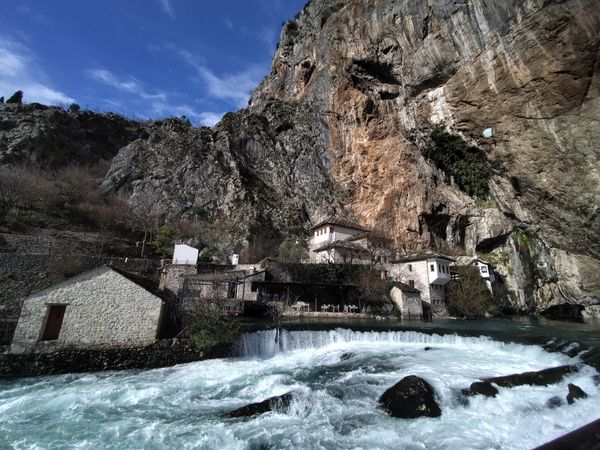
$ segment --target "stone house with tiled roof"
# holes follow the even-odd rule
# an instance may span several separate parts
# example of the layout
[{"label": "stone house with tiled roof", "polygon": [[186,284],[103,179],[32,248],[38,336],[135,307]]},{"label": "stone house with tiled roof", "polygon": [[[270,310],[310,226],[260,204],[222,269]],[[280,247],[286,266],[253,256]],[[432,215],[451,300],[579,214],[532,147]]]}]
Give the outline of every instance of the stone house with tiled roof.
[{"label": "stone house with tiled roof", "polygon": [[141,347],[149,345],[166,333],[170,317],[169,310],[177,300],[168,292],[162,291],[151,280],[106,266],[101,266],[78,275],[41,291],[33,293],[24,300],[20,316],[14,334],[10,351],[16,353],[45,352],[71,348],[83,349]]},{"label": "stone house with tiled roof", "polygon": [[312,234],[309,245],[309,262],[316,263],[337,263],[370,264],[380,263],[387,259],[390,254],[389,245],[391,241],[387,238],[376,233],[348,219],[332,217],[317,224],[311,228]]}]

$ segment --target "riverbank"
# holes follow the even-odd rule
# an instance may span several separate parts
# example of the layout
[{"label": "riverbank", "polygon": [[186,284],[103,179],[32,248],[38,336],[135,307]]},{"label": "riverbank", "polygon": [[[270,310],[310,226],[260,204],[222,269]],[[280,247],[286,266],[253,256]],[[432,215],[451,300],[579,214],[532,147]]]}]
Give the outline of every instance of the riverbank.
[{"label": "riverbank", "polygon": [[[456,335],[466,337],[487,336],[498,341],[540,346],[549,352],[560,352],[572,357],[579,354],[582,361],[600,371],[600,323],[588,323],[560,322],[528,317],[524,318],[469,320],[440,320],[431,322],[390,320],[377,320],[370,318],[317,318],[299,317],[285,319],[281,324],[282,329],[293,331],[326,331],[338,329],[346,329],[361,332],[412,331],[430,335]],[[200,351],[187,339],[172,339],[158,341],[148,347],[136,348],[86,350],[82,349],[71,349],[47,353],[21,354],[0,353],[0,378],[14,378],[84,372],[98,372],[112,370],[150,369],[172,366],[206,359],[232,356],[232,345],[219,346],[207,351]],[[275,328],[271,319],[242,319],[240,326],[242,333],[251,333]]]},{"label": "riverbank", "polygon": [[184,339],[159,340],[147,347],[107,349],[66,349],[44,353],[12,354],[7,352],[0,354],[0,379],[11,379],[40,376],[87,372],[96,372],[139,369],[144,370],[170,366],[213,358],[229,356],[231,349],[231,345],[224,345],[200,352],[193,343]]}]

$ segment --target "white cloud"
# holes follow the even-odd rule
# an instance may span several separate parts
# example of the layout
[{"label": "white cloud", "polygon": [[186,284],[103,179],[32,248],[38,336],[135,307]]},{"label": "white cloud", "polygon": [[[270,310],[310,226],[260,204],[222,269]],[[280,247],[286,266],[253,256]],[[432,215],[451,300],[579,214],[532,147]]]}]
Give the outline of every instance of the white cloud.
[{"label": "white cloud", "polygon": [[47,77],[42,70],[38,67],[35,56],[29,48],[13,40],[0,36],[0,94],[6,97],[12,95],[13,91],[22,90],[24,93],[24,100],[28,102],[37,102],[45,104],[66,104],[74,102],[74,99],[62,92],[51,87],[47,83]]},{"label": "white cloud", "polygon": [[108,70],[99,68],[85,70],[85,73],[94,80],[122,93],[129,94],[127,99],[120,99],[108,98],[102,101],[108,107],[122,111],[127,110],[140,118],[139,111],[144,111],[145,116],[163,117],[172,116],[186,116],[195,124],[212,126],[218,122],[224,113],[206,112],[198,112],[191,106],[171,101],[169,93],[158,91],[154,93],[149,92],[141,81],[131,76],[121,77]]},{"label": "white cloud", "polygon": [[225,113],[205,112],[204,112],[200,114],[200,118],[199,122],[203,125],[211,127],[215,125],[215,124],[219,122]]},{"label": "white cloud", "polygon": [[224,21],[225,26],[230,30],[233,31],[235,30],[235,28],[232,22],[229,18],[225,18]]},{"label": "white cloud", "polygon": [[93,79],[118,90],[134,94],[145,100],[158,100],[165,101],[167,96],[164,92],[150,93],[146,91],[138,80],[132,77],[120,78],[116,75],[108,70],[96,68],[97,69],[88,69],[85,73]]},{"label": "white cloud", "polygon": [[230,100],[234,102],[236,106],[242,108],[246,106],[249,98],[253,90],[258,84],[266,73],[266,69],[260,65],[254,64],[247,66],[244,70],[234,73],[229,74],[217,75],[205,65],[199,62],[196,56],[187,51],[180,50],[181,57],[196,69],[202,83],[206,86],[209,95],[215,98],[223,100]]},{"label": "white cloud", "polygon": [[163,10],[171,19],[175,20],[176,17],[175,14],[174,8],[172,4],[171,0],[158,0]]}]

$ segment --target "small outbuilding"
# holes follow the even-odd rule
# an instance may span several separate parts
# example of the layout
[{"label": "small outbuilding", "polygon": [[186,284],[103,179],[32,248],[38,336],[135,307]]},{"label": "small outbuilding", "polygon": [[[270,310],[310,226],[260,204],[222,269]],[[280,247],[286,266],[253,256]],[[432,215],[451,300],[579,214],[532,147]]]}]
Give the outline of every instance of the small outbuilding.
[{"label": "small outbuilding", "polygon": [[420,291],[408,285],[399,282],[395,282],[391,290],[390,295],[392,301],[400,312],[403,319],[413,320],[411,319],[420,320],[423,318],[423,306]]},{"label": "small outbuilding", "polygon": [[151,280],[106,266],[102,266],[75,276],[49,288],[30,295],[24,301],[11,346],[11,353],[43,352],[69,348],[85,349],[96,348],[115,348],[147,346],[155,341],[165,329],[163,322],[167,322],[168,311],[174,299],[168,298],[168,294],[157,289]]}]

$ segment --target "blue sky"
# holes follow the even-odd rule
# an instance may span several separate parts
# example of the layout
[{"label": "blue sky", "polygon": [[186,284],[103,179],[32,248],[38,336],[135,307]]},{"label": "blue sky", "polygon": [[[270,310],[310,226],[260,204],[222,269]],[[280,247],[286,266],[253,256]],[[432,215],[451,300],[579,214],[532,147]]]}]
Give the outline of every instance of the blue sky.
[{"label": "blue sky", "polygon": [[9,97],[17,88],[24,91],[25,101],[49,104],[69,104],[75,101],[83,107],[99,111],[113,111],[130,117],[142,119],[185,115],[195,124],[213,125],[226,112],[244,107],[252,90],[268,72],[283,21],[291,19],[304,6],[304,0],[4,0],[0,4],[0,96]]}]

